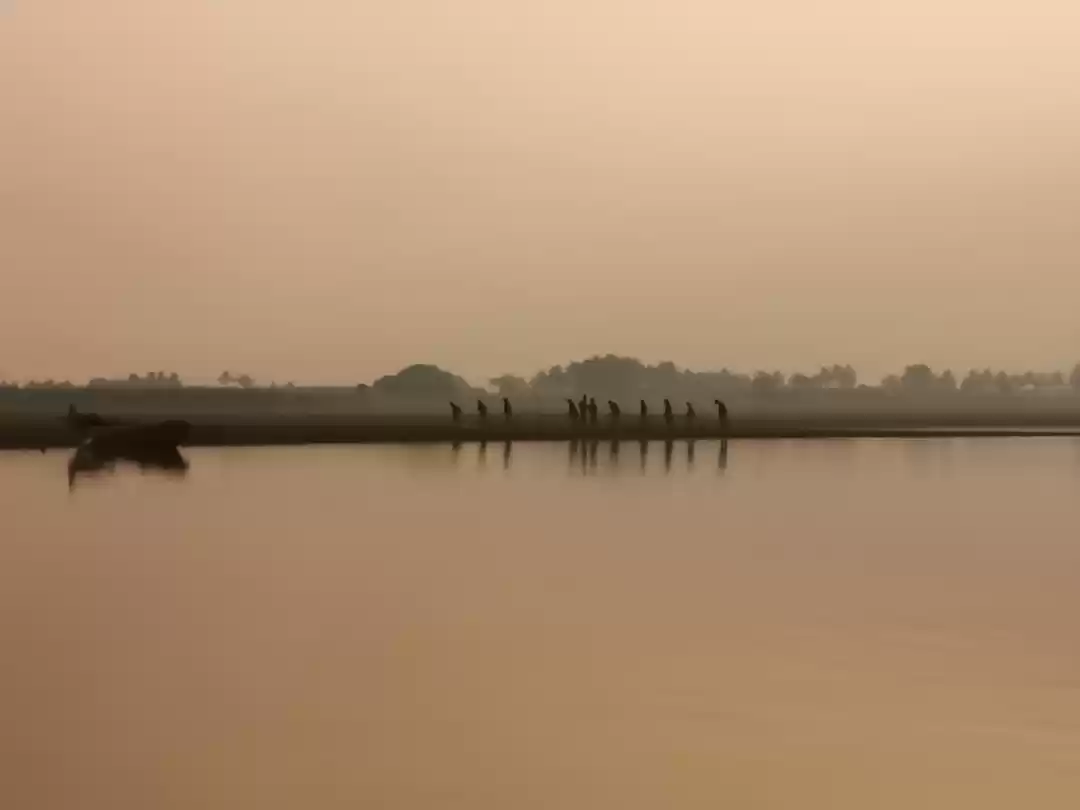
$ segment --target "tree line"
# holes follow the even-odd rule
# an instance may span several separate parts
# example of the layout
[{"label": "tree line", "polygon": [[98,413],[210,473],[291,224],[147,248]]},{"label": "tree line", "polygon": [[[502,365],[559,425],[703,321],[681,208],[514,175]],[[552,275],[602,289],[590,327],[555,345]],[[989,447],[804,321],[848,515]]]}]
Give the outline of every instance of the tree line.
[{"label": "tree line", "polygon": [[[863,383],[852,365],[832,364],[811,372],[784,373],[779,371],[738,372],[725,368],[715,371],[680,369],[671,361],[651,365],[634,358],[607,354],[544,369],[529,378],[506,374],[490,379],[488,388],[474,387],[458,376],[431,364],[416,364],[357,388],[359,393],[377,398],[416,400],[488,396],[492,393],[516,401],[559,401],[587,393],[606,399],[631,402],[640,399],[669,398],[690,400],[722,395],[770,396],[791,395],[819,396],[823,393],[866,392],[899,395],[1008,395],[1035,392],[1058,393],[1080,393],[1080,363],[1067,374],[1061,371],[1010,372],[987,368],[970,370],[961,378],[949,369],[938,371],[926,364],[912,364],[874,384]],[[116,379],[94,378],[87,387],[166,389],[185,386],[178,373],[158,371]],[[67,389],[79,387],[69,381],[49,380],[20,383],[0,381],[0,389]],[[224,371],[216,378],[219,387],[253,389],[259,387],[251,375]],[[295,388],[292,382],[280,387]]]}]

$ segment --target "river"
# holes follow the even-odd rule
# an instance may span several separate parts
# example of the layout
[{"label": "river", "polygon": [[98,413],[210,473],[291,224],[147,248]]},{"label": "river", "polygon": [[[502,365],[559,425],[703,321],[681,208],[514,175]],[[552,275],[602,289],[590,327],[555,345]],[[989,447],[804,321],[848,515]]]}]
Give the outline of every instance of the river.
[{"label": "river", "polygon": [[66,453],[0,453],[0,719],[0,805],[33,810],[384,808],[418,810],[701,808],[1074,808],[1080,796],[1080,441],[1069,439],[930,439],[672,444],[393,446],[189,450],[187,474],[119,468],[67,481]]}]

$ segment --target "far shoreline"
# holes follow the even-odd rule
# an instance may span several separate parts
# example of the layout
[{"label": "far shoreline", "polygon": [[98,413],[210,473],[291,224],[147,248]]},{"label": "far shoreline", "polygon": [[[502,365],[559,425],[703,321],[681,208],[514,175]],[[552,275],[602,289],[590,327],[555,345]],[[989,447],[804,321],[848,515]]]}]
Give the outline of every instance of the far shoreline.
[{"label": "far shoreline", "polygon": [[[618,420],[602,417],[594,424],[583,424],[555,414],[522,414],[506,420],[500,413],[483,420],[470,416],[455,424],[449,417],[377,415],[347,418],[330,416],[234,418],[187,417],[192,426],[186,447],[237,447],[330,444],[434,444],[519,442],[744,440],[902,439],[1080,437],[1080,416],[1037,417],[1030,414],[867,414],[816,414],[808,415],[734,415],[727,426],[715,417],[690,420],[679,416],[669,424],[661,417],[624,416]],[[94,432],[77,431],[56,417],[0,417],[0,450],[43,450],[75,447]],[[155,415],[128,417],[137,423],[152,424],[161,420]],[[184,414],[171,414],[170,418],[185,418]]]}]

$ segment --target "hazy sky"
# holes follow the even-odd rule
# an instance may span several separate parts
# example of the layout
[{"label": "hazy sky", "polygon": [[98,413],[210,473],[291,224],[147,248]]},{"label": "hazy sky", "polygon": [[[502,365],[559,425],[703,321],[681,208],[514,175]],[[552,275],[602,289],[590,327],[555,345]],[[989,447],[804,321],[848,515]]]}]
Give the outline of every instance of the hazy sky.
[{"label": "hazy sky", "polygon": [[162,368],[200,379],[229,368],[267,379],[362,381],[412,362],[435,362],[476,379],[610,351],[697,367],[794,368],[849,361],[871,376],[913,360],[954,366],[1067,367],[1080,358],[1080,4],[1073,0],[543,0],[0,0],[0,376],[75,378]]}]

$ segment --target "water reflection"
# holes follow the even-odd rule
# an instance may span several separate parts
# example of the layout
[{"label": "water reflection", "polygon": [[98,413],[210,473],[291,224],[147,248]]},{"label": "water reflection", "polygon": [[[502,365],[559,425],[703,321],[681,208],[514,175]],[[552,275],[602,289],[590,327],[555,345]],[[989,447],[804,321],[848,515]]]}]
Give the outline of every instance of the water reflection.
[{"label": "water reflection", "polygon": [[512,463],[512,457],[513,441],[507,441],[504,443],[503,456],[503,469],[508,470]]},{"label": "water reflection", "polygon": [[687,441],[687,461],[688,469],[693,470],[695,463],[695,440],[691,439]]},{"label": "water reflection", "polygon": [[728,464],[728,439],[721,440],[718,458],[718,469],[721,471],[726,471]]},{"label": "water reflection", "polygon": [[103,472],[114,472],[118,464],[131,463],[141,470],[159,470],[175,475],[182,476],[186,474],[190,466],[188,461],[176,447],[166,447],[130,448],[116,452],[103,451],[88,442],[80,446],[68,461],[68,480],[69,488],[74,488],[78,476]]},{"label": "water reflection", "polygon": [[649,442],[645,440],[640,440],[639,443],[640,467],[641,472],[645,472],[647,468]]},{"label": "water reflection", "polygon": [[664,463],[665,473],[670,473],[671,469],[674,447],[674,443],[671,439],[664,442]]}]

